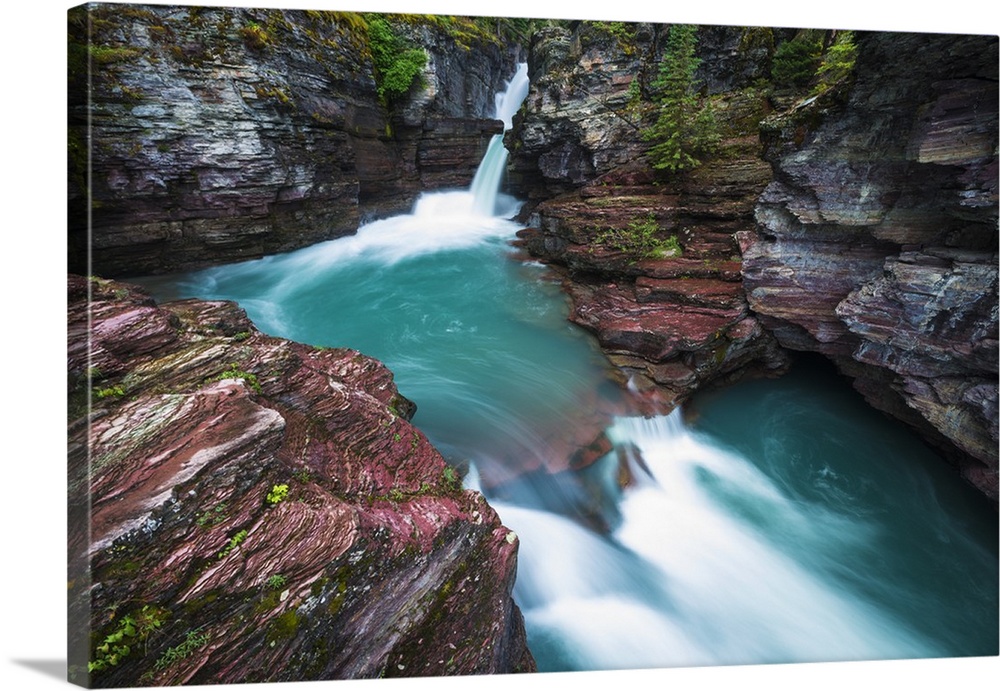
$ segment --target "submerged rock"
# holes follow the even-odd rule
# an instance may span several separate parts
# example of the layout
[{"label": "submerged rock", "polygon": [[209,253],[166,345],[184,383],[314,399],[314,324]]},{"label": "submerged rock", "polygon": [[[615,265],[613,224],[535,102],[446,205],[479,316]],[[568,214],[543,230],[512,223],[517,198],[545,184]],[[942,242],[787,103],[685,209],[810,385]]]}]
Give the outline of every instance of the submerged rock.
[{"label": "submerged rock", "polygon": [[70,493],[70,610],[72,679],[100,686],[224,683],[533,671],[520,612],[511,598],[518,545],[479,492],[463,490],[455,472],[408,420],[415,408],[395,388],[391,374],[381,363],[351,350],[314,348],[259,333],[235,303],[189,300],[157,306],[141,289],[123,283],[69,276]]}]

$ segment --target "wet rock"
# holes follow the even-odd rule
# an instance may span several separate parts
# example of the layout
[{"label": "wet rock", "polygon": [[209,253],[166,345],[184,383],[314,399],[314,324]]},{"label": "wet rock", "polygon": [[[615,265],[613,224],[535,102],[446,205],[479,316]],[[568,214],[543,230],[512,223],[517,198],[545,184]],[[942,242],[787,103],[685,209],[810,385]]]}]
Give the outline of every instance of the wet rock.
[{"label": "wet rock", "polygon": [[443,29],[422,23],[412,28],[410,38],[429,54],[421,85],[390,111],[379,97],[365,31],[351,13],[229,8],[128,7],[96,5],[70,13],[70,266],[73,271],[121,277],[179,270],[270,255],[353,233],[362,221],[408,210],[421,190],[468,185],[492,135],[503,130],[492,118],[493,95],[515,71],[515,56],[485,38],[462,37],[475,45],[472,51]]},{"label": "wet rock", "polygon": [[[260,334],[235,303],[188,300],[156,306],[142,290],[123,283],[69,276],[70,497],[70,629],[79,633],[70,650],[71,675],[96,686],[217,683],[533,671],[520,614],[510,595],[516,572],[517,541],[478,492],[462,490],[456,474],[408,419],[414,408],[396,391],[391,373],[380,363],[351,350],[314,348]],[[101,640],[115,635],[129,650],[102,649]]]},{"label": "wet rock", "polygon": [[[755,201],[771,179],[770,167],[762,160],[755,124],[769,106],[760,95],[743,88],[756,69],[752,54],[737,72],[724,75],[720,66],[713,85],[733,90],[717,103],[720,121],[727,123],[720,154],[686,175],[663,178],[647,164],[641,131],[654,115],[646,96],[657,71],[665,25],[628,24],[629,41],[585,21],[574,30],[546,29],[533,44],[529,65],[534,79],[526,104],[511,134],[511,183],[529,201],[529,228],[520,234],[521,243],[531,254],[563,269],[564,286],[571,299],[570,319],[593,332],[624,381],[649,411],[667,411],[708,382],[735,378],[748,373],[780,373],[788,364],[775,342],[750,313],[741,283],[740,234],[753,234]],[[636,252],[615,242],[613,232],[628,233],[634,226],[653,227],[656,241],[677,243],[671,251]],[[703,29],[713,34],[705,45],[734,47],[740,41],[740,29]]]},{"label": "wet rock", "polygon": [[757,208],[760,238],[745,241],[743,274],[750,306],[785,347],[820,352],[832,358],[872,405],[908,423],[956,464],[961,474],[995,502],[997,498],[997,121],[997,37],[865,33],[858,39],[858,57],[852,87],[834,98],[819,99],[772,118],[763,127],[765,150],[774,167],[775,179],[760,198]]}]

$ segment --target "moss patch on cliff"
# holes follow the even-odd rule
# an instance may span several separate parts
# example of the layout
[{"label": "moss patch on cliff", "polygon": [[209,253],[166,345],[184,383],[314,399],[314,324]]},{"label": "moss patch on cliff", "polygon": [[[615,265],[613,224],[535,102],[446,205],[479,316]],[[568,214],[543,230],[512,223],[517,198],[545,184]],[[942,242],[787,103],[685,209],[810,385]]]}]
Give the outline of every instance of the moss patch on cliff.
[{"label": "moss patch on cliff", "polygon": [[365,15],[370,50],[376,73],[377,90],[379,97],[390,103],[404,95],[419,81],[421,73],[426,64],[427,54],[423,49],[414,46],[395,30],[386,15],[376,14]]}]

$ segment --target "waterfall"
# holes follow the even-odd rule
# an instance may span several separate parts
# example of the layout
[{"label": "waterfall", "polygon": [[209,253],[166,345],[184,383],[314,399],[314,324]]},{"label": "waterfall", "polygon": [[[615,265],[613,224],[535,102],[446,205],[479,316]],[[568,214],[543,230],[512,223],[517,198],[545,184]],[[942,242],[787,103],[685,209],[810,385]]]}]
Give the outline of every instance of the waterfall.
[{"label": "waterfall", "polygon": [[[501,179],[505,170],[508,154],[503,142],[503,134],[496,134],[491,140],[470,187],[473,198],[473,209],[481,215],[490,216],[495,214]],[[494,118],[503,121],[505,132],[511,128],[513,116],[520,107],[527,94],[529,86],[526,63],[521,63],[512,79],[508,82],[505,90],[496,96]]]},{"label": "waterfall", "polygon": [[[619,417],[608,432],[616,446],[633,451],[628,460],[634,482],[619,493],[619,524],[605,536],[596,533],[559,514],[490,499],[504,522],[520,536],[519,575],[514,589],[529,629],[529,644],[551,669],[612,669],[847,660],[932,656],[941,652],[808,564],[808,554],[832,541],[865,537],[865,526],[808,512],[789,500],[749,461],[705,442],[686,429],[677,410],[670,415],[650,418]],[[790,554],[769,537],[772,531],[796,532],[801,551]]]},{"label": "waterfall", "polygon": [[[506,526],[520,535],[515,598],[524,614],[530,647],[543,671],[830,661],[996,653],[996,532],[983,541],[941,508],[946,481],[925,481],[915,460],[925,451],[884,435],[866,406],[853,417],[847,402],[830,403],[837,381],[809,379],[798,389],[789,375],[740,395],[716,414],[743,446],[710,429],[719,402],[700,404],[697,430],[685,425],[679,410],[665,417],[615,417],[604,431],[614,448],[590,467],[573,473],[530,472],[580,441],[579,428],[592,440],[607,419],[593,411],[623,411],[620,393],[607,379],[607,362],[589,335],[567,323],[565,296],[537,264],[508,261],[509,242],[520,227],[505,215],[507,195],[498,194],[507,154],[500,135],[495,136],[469,189],[424,193],[410,213],[365,224],[355,234],[278,256],[142,281],[162,300],[183,297],[236,300],[263,331],[318,346],[351,347],[381,360],[393,371],[399,391],[419,406],[413,421],[448,459],[471,463],[466,486],[483,492]],[[507,127],[528,90],[523,64],[496,100],[496,115]],[[768,399],[774,386],[791,396]]]}]

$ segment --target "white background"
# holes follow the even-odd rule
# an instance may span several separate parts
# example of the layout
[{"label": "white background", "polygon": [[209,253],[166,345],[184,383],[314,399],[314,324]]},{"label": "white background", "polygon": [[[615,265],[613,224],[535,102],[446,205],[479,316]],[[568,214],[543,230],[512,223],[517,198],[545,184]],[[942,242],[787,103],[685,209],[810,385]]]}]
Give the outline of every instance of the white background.
[{"label": "white background", "polygon": [[[12,0],[0,15],[2,145],[0,198],[5,213],[0,217],[2,276],[0,391],[4,437],[0,499],[3,511],[0,604],[0,673],[4,689],[23,690],[65,687],[65,327],[65,34],[65,13],[74,3]],[[511,1],[494,7],[450,0],[308,0],[275,2],[205,2],[200,4],[368,11],[392,11],[719,24],[998,34],[996,3],[896,2],[879,7],[873,1],[842,0],[783,2],[745,0],[741,2],[618,0],[601,5],[593,2]],[[772,689],[935,689],[991,686],[1000,676],[1000,658],[961,660],[825,664],[536,675],[423,680],[322,682],[272,685],[268,689],[357,689],[423,691],[430,689],[575,689],[581,685],[633,689],[767,688]],[[261,686],[233,685],[232,689],[257,689]]]}]

